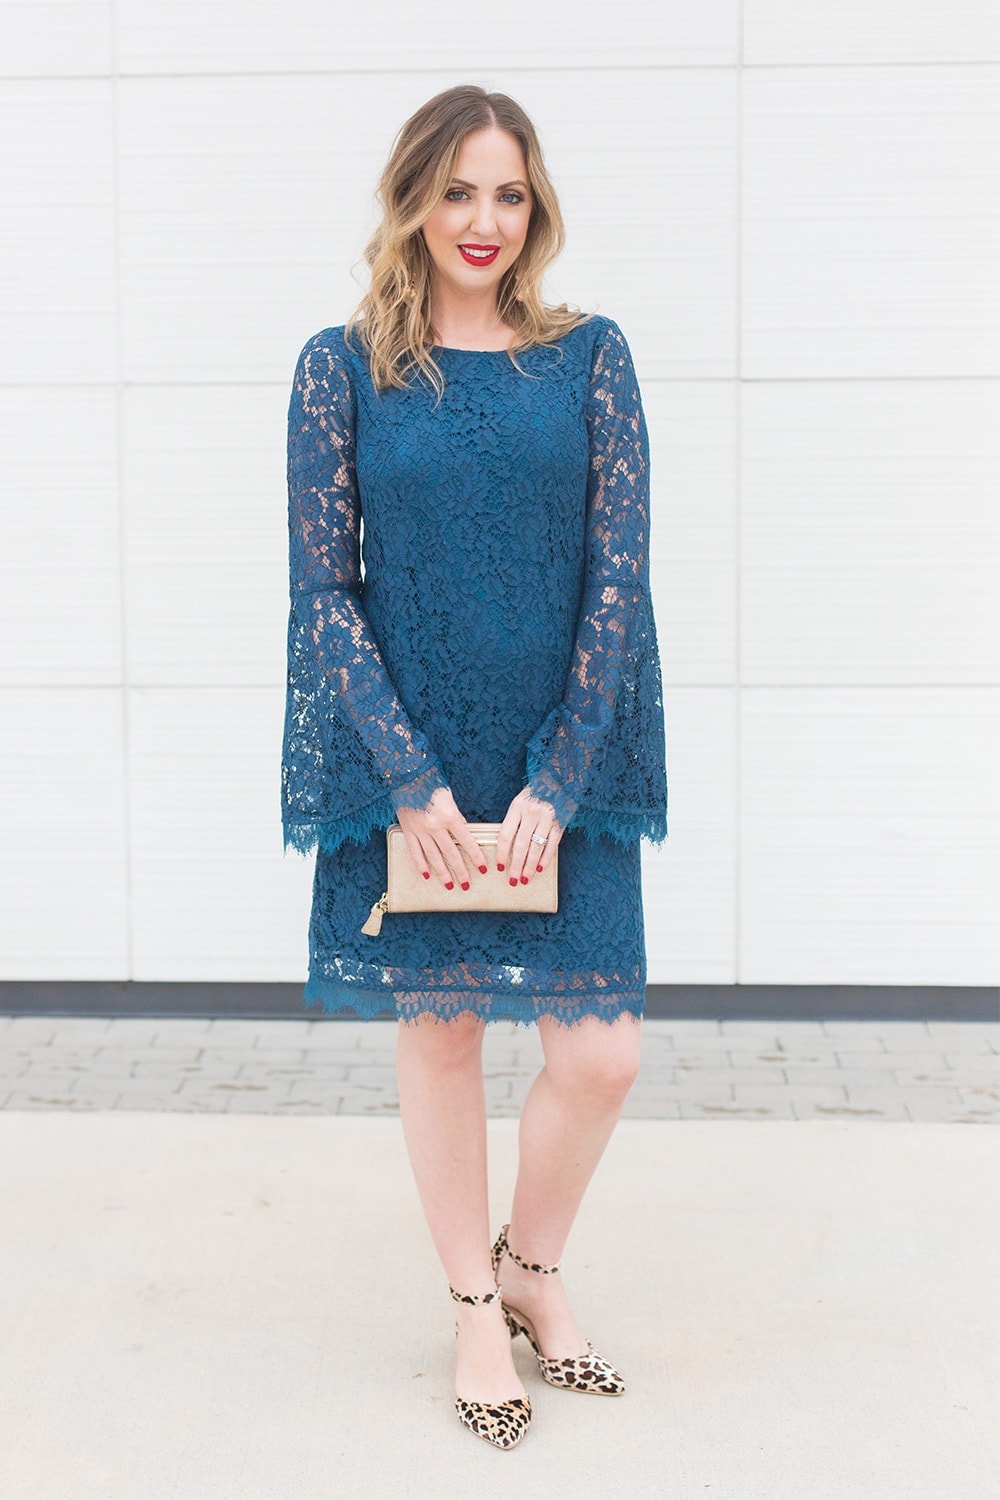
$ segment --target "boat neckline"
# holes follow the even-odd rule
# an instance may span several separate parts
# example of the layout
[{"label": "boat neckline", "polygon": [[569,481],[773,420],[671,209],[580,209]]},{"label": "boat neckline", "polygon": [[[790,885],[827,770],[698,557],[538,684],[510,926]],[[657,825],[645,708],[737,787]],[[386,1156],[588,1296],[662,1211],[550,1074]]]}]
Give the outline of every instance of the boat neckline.
[{"label": "boat neckline", "polygon": [[489,349],[481,350],[435,344],[431,346],[432,352],[438,352],[472,354],[507,354],[513,351],[510,346],[499,349]]}]

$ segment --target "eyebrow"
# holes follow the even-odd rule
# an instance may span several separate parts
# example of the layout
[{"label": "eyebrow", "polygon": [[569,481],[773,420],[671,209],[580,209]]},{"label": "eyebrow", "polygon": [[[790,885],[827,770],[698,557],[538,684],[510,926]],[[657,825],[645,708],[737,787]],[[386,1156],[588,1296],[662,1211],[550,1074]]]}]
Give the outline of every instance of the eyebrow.
[{"label": "eyebrow", "polygon": [[[497,191],[517,185],[527,188],[527,184],[521,179],[515,179],[513,181],[499,185]],[[459,178],[454,177],[450,180],[463,186],[475,189],[476,185]]]}]

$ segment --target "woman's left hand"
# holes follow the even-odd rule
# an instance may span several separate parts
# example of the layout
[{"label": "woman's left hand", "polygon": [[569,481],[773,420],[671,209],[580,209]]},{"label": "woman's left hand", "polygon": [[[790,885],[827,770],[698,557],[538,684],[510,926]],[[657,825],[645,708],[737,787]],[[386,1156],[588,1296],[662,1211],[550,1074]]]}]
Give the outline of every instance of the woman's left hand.
[{"label": "woman's left hand", "polygon": [[[497,867],[503,869],[512,884],[529,881],[533,875],[546,868],[560,840],[563,831],[556,821],[554,808],[550,802],[535,798],[526,786],[513,799],[499,830],[496,851]],[[532,833],[548,840],[544,846],[531,839]]]}]

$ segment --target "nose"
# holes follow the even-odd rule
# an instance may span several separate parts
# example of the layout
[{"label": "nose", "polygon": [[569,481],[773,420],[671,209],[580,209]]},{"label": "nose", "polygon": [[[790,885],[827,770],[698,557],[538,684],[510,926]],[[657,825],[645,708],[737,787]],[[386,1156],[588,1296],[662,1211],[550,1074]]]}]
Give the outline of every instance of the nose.
[{"label": "nose", "polygon": [[496,230],[496,216],[492,200],[476,200],[473,211],[470,227],[471,231],[484,239]]}]

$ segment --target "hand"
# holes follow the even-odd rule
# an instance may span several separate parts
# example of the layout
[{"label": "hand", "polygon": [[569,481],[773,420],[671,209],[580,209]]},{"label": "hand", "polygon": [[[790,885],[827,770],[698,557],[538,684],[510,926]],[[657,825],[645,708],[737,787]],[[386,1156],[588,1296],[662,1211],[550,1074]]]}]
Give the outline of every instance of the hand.
[{"label": "hand", "polygon": [[[533,874],[546,868],[561,838],[563,830],[556,821],[554,805],[532,795],[526,786],[512,801],[499,831],[496,856],[498,868],[502,866],[513,884],[530,880]],[[530,838],[535,833],[548,840],[544,847]]]},{"label": "hand", "polygon": [[468,883],[474,874],[487,874],[486,860],[481,847],[475,840],[464,817],[456,805],[450,787],[438,787],[424,810],[401,805],[396,811],[396,818],[402,829],[408,850],[420,875],[430,879],[432,871],[445,887],[452,881],[453,888],[468,887]]}]

